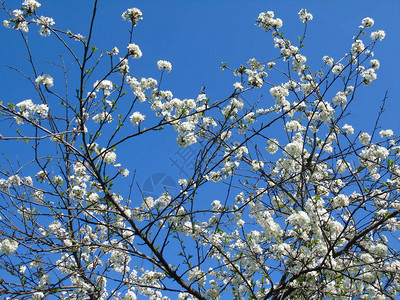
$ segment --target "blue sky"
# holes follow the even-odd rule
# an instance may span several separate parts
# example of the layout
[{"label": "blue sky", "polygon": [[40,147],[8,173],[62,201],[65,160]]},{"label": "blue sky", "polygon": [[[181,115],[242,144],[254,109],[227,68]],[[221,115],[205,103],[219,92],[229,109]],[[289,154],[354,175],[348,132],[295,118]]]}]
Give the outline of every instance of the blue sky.
[{"label": "blue sky", "polygon": [[[276,57],[278,52],[273,46],[271,36],[255,26],[255,20],[260,12],[271,10],[284,22],[283,31],[294,43],[303,32],[303,25],[296,15],[301,8],[305,8],[314,15],[314,20],[310,22],[304,48],[302,54],[307,56],[309,65],[316,70],[321,64],[324,54],[338,59],[349,50],[353,35],[357,33],[357,28],[363,18],[369,16],[375,20],[374,29],[384,29],[388,35],[375,49],[376,57],[381,63],[377,81],[370,86],[362,89],[353,107],[350,123],[358,130],[370,130],[386,90],[389,90],[388,108],[382,121],[382,127],[397,129],[400,124],[398,116],[400,92],[396,77],[400,65],[396,57],[399,47],[400,27],[396,25],[400,9],[399,1],[233,1],[110,1],[100,0],[95,25],[93,44],[101,50],[108,51],[115,46],[123,50],[128,42],[129,24],[121,19],[122,11],[135,6],[143,11],[143,19],[134,30],[134,42],[141,47],[144,57],[131,63],[131,71],[140,77],[153,77],[159,80],[160,72],[155,66],[158,59],[170,60],[174,69],[163,78],[162,88],[171,90],[177,98],[195,98],[204,84],[207,95],[213,100],[225,97],[232,92],[232,85],[236,80],[229,70],[220,71],[220,63],[225,62],[234,69],[254,57],[261,61]],[[177,166],[172,164],[173,160],[182,159],[182,154],[175,143],[175,133],[171,132],[142,139],[138,143],[143,146],[120,149],[118,153],[122,163],[127,163],[128,168],[139,170],[137,180],[142,183],[150,175],[159,172],[170,174],[174,179],[181,177]],[[1,27],[0,34],[4,43],[0,50],[0,59],[2,95],[0,100],[17,102],[36,97],[26,80],[5,66],[10,65],[29,71],[28,65],[24,59],[25,53],[21,39],[15,31]],[[38,14],[53,17],[58,28],[69,29],[75,33],[87,34],[93,1],[42,1]],[[64,52],[52,37],[46,38],[39,37],[32,25],[29,37],[29,42],[43,73],[50,73],[52,66],[42,61],[57,61],[57,55]],[[7,1],[7,6],[13,9],[18,7],[20,1]],[[133,157],[147,157],[142,160],[135,160],[135,166],[129,166]],[[269,99],[268,88],[258,91]],[[74,80],[70,80],[71,92],[74,91]]]}]

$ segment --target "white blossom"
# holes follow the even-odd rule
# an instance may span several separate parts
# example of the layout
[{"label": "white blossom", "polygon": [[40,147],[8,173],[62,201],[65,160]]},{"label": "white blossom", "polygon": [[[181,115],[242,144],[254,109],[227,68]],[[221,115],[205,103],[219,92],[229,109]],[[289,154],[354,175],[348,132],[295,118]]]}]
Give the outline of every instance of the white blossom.
[{"label": "white blossom", "polygon": [[169,72],[172,70],[172,64],[169,62],[164,60],[160,60],[157,62],[157,66],[159,70],[165,70]]},{"label": "white blossom", "polygon": [[313,15],[310,13],[308,13],[306,9],[301,9],[298,14],[300,18],[301,22],[306,23],[311,20],[313,19]]},{"label": "white blossom", "polygon": [[351,135],[354,134],[354,128],[350,125],[346,124],[342,127],[343,129],[347,135]]},{"label": "white blossom", "polygon": [[10,239],[5,239],[1,241],[0,242],[0,253],[3,253],[7,255],[11,255],[11,254],[15,253],[18,247],[18,242]]},{"label": "white blossom", "polygon": [[140,112],[135,112],[130,116],[130,120],[133,125],[137,125],[144,121],[146,117],[146,116],[141,114]]},{"label": "white blossom", "polygon": [[369,134],[367,133],[361,133],[359,137],[360,142],[365,145],[368,145],[370,141],[371,138]]},{"label": "white blossom", "polygon": [[346,103],[347,101],[346,93],[341,91],[340,92],[339,91],[333,99],[332,98],[332,103],[335,105],[341,105]]},{"label": "white blossom", "polygon": [[142,53],[138,45],[132,43],[127,46],[128,50],[128,54],[134,59],[138,59],[142,57]]},{"label": "white blossom", "polygon": [[372,59],[370,62],[372,68],[376,70],[379,69],[380,65],[380,62],[376,59]]},{"label": "white blossom", "polygon": [[274,154],[278,151],[279,147],[279,144],[277,140],[275,139],[269,139],[267,143],[267,147],[265,148],[270,154]]},{"label": "white blossom", "polygon": [[46,88],[49,88],[53,86],[54,84],[53,78],[49,75],[48,74],[44,74],[37,77],[35,81],[38,85],[42,83],[43,84],[44,84]]},{"label": "white blossom", "polygon": [[263,168],[264,166],[264,162],[256,160],[253,160],[251,163],[252,169],[255,171],[257,171]]},{"label": "white blossom", "polygon": [[141,10],[137,8],[129,8],[131,9],[127,9],[122,15],[122,18],[124,21],[127,20],[135,25],[136,25],[138,21],[143,19]]},{"label": "white blossom", "polygon": [[382,138],[385,137],[389,137],[393,136],[393,131],[390,129],[386,129],[388,130],[381,130],[379,133]]},{"label": "white blossom", "polygon": [[117,156],[115,152],[110,151],[105,153],[104,152],[102,159],[105,163],[112,164],[114,164],[116,162],[116,158]]},{"label": "white blossom", "polygon": [[329,66],[333,66],[334,64],[334,59],[328,56],[324,56],[323,59],[324,63],[328,65]]},{"label": "white blossom", "polygon": [[137,297],[136,295],[133,291],[129,291],[125,294],[124,299],[125,300],[137,300]]},{"label": "white blossom", "polygon": [[382,40],[384,39],[386,35],[384,31],[382,30],[378,30],[374,32],[372,32],[370,36],[373,41],[374,39],[374,41],[378,39]]},{"label": "white blossom", "polygon": [[374,20],[371,18],[367,17],[362,20],[362,25],[366,28],[372,27],[374,24]]},{"label": "white blossom", "polygon": [[336,74],[340,74],[344,68],[344,66],[343,65],[339,63],[339,64],[334,65],[332,69],[332,73]]}]

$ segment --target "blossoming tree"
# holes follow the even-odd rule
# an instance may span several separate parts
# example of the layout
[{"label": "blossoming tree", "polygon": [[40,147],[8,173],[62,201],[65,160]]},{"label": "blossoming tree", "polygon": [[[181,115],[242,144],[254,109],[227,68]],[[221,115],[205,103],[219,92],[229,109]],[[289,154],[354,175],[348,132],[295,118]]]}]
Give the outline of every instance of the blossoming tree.
[{"label": "blossoming tree", "polygon": [[[130,71],[129,63],[142,57],[140,46],[134,43],[132,32],[142,19],[142,12],[136,7],[123,12],[122,18],[130,23],[130,39],[123,51],[116,48],[98,55],[91,43],[97,4],[95,0],[89,30],[86,36],[56,27],[53,18],[40,16],[41,4],[34,0],[24,0],[20,8],[9,9],[1,2],[7,15],[3,25],[21,33],[31,70],[25,75],[36,89],[34,100],[3,101],[0,105],[3,130],[2,144],[22,139],[34,155],[29,163],[2,168],[0,182],[0,294],[6,299],[135,299],[142,297],[157,299],[394,299],[400,291],[399,221],[400,149],[399,140],[391,130],[378,130],[378,121],[373,132],[356,132],[346,117],[352,102],[357,101],[357,91],[373,83],[380,65],[378,60],[372,58],[374,45],[385,37],[385,31],[371,29],[375,22],[370,18],[363,19],[348,53],[338,60],[325,55],[318,70],[311,70],[302,51],[305,35],[295,44],[286,39],[282,29],[283,22],[270,11],[260,13],[256,25],[271,34],[279,55],[276,59],[253,59],[234,69],[223,63],[222,69],[231,70],[237,79],[223,100],[214,100],[201,93],[193,99],[177,99],[171,91],[160,89],[160,81]],[[118,148],[146,134],[162,134],[167,126],[176,130],[176,143],[183,148],[201,142],[191,177],[179,179],[180,192],[173,194],[167,189],[155,198],[144,196],[132,186],[129,190],[119,188],[125,177],[131,177],[127,166],[117,163]],[[68,93],[67,78],[71,74],[65,65],[59,66],[65,76],[59,78],[38,68],[26,39],[32,28],[38,25],[40,36],[56,39],[74,60],[75,93]],[[268,90],[271,97],[257,102],[250,108],[245,108],[243,98],[258,90]],[[225,190],[225,199],[211,200],[206,189],[212,185]],[[303,8],[298,14],[305,27],[314,17]],[[157,65],[162,74],[172,71],[171,62],[160,60]],[[111,62],[106,73],[95,69],[104,58]],[[54,83],[66,84],[65,95],[55,92]],[[278,82],[268,81],[274,73],[284,80]],[[75,52],[72,45],[77,43],[83,51]]]}]

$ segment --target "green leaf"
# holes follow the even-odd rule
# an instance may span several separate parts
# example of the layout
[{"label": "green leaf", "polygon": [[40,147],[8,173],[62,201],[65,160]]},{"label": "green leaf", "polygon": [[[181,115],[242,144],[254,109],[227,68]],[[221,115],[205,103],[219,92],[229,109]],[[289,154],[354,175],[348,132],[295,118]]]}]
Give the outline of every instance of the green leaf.
[{"label": "green leaf", "polygon": [[7,102],[7,106],[12,110],[15,110],[15,104],[11,102],[10,102],[8,104]]}]

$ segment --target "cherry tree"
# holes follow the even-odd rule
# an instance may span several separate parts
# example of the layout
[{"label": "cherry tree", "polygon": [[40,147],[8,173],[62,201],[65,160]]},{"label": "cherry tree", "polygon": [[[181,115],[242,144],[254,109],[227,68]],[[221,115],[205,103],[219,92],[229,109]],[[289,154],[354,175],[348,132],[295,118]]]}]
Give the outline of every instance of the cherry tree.
[{"label": "cherry tree", "polygon": [[[19,32],[26,51],[30,70],[14,69],[29,81],[35,92],[30,99],[4,100],[0,105],[2,125],[1,145],[20,141],[20,152],[31,155],[27,161],[15,162],[10,156],[8,167],[2,166],[0,180],[0,294],[7,299],[198,299],[395,299],[400,289],[399,221],[400,153],[399,138],[389,129],[379,129],[379,122],[388,95],[384,95],[373,132],[356,132],[348,115],[359,89],[369,89],[375,79],[380,65],[373,52],[374,45],[385,38],[385,31],[373,29],[374,19],[363,18],[353,41],[349,41],[349,52],[340,58],[324,56],[319,69],[311,70],[303,51],[308,26],[314,17],[304,8],[298,14],[305,32],[295,43],[284,36],[283,22],[270,11],[260,13],[255,24],[272,37],[278,55],[274,58],[254,58],[239,66],[222,65],[221,69],[233,72],[233,86],[226,87],[226,98],[217,100],[211,99],[203,92],[192,98],[177,99],[170,90],[161,89],[161,81],[131,70],[129,65],[143,55],[132,34],[143,18],[140,8],[131,8],[121,13],[129,34],[125,49],[97,50],[92,41],[98,3],[93,0],[90,25],[85,35],[56,27],[54,19],[40,15],[41,4],[34,0],[24,0],[19,8],[10,8],[1,2],[5,14],[4,26]],[[135,165],[118,161],[118,150],[134,140],[139,147],[142,136],[163,134],[169,127],[176,131],[174,138],[179,148],[201,143],[189,178],[178,179],[179,192],[173,193],[166,188],[156,197],[146,197],[133,185]],[[51,75],[43,65],[37,64],[27,38],[38,33],[43,37],[56,40],[73,64],[55,64],[63,76]],[[173,69],[170,61],[160,60],[156,64],[163,78]],[[269,95],[256,99],[251,107],[245,107],[243,99],[253,97],[259,91]],[[224,191],[224,199],[215,200],[207,191],[217,188]],[[65,86],[63,94],[56,86]],[[100,67],[105,60],[108,68]]]}]

